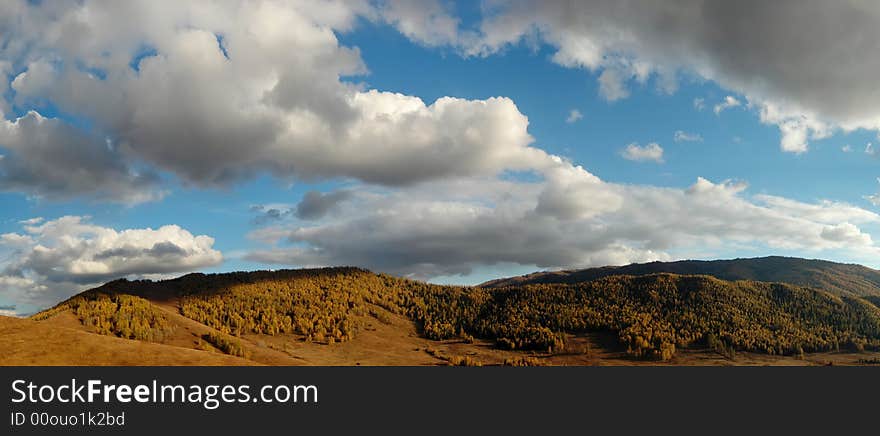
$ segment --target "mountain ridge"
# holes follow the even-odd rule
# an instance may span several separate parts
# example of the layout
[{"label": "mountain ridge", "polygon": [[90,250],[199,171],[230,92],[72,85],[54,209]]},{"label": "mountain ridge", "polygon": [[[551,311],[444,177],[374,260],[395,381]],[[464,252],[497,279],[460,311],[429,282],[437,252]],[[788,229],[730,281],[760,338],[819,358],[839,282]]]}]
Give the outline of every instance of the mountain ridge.
[{"label": "mountain ridge", "polygon": [[849,295],[880,298],[880,271],[857,264],[839,263],[825,260],[778,256],[765,256],[767,257],[712,260],[686,260],[667,262],[636,263],[622,266],[607,266],[572,270],[552,271],[542,271],[520,276],[496,279],[482,283],[476,286],[488,288],[530,284],[575,283],[595,280],[604,277],[616,275],[632,275],[636,276],[657,273],[664,273],[694,275],[707,275],[728,281],[745,280],[785,283],[821,289],[837,295]]}]

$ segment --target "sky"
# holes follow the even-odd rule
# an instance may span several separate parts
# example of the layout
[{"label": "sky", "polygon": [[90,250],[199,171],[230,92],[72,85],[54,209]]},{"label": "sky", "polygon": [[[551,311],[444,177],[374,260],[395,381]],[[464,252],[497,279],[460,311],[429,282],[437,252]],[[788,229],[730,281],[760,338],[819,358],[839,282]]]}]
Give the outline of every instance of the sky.
[{"label": "sky", "polygon": [[224,1],[8,1],[0,3],[0,315],[31,314],[85,289],[119,277],[161,279],[186,273],[349,265],[440,283],[474,284],[493,278],[544,270],[652,261],[788,255],[880,266],[880,170],[880,86],[880,5],[857,1],[728,2],[707,0],[637,1],[547,1],[485,0],[478,2],[369,0]]}]

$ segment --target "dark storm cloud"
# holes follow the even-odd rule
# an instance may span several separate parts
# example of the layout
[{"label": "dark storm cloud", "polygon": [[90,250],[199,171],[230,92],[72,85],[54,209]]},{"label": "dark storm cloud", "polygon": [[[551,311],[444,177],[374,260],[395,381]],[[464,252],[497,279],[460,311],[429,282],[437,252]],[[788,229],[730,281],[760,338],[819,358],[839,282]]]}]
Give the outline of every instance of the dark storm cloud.
[{"label": "dark storm cloud", "polygon": [[349,199],[352,197],[352,192],[343,190],[326,193],[322,193],[317,191],[310,191],[305,194],[303,198],[296,206],[295,214],[298,218],[306,220],[316,220],[322,218],[335,209],[340,203]]}]

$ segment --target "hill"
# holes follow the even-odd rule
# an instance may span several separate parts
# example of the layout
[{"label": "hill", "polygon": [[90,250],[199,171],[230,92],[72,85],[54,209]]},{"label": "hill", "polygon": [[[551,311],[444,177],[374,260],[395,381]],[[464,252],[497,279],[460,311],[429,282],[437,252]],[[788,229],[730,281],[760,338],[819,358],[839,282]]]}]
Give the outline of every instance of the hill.
[{"label": "hill", "polygon": [[880,298],[880,271],[854,264],[844,264],[827,261],[775,256],[758,258],[704,261],[690,260],[671,262],[655,262],[574,270],[546,272],[539,272],[523,276],[493,280],[479,285],[483,287],[499,287],[532,284],[565,283],[578,283],[616,275],[641,275],[661,273],[668,273],[686,275],[707,275],[729,281],[742,280],[785,283],[821,289],[839,295],[849,295]]},{"label": "hill", "polygon": [[[880,309],[857,296],[782,283],[725,280],[703,275],[653,274],[639,276],[614,275],[583,282],[484,287],[439,286],[353,268],[312,269],[219,274],[191,274],[177,279],[156,282],[118,280],[76,296],[34,317],[17,334],[33,329],[29,339],[38,345],[51,330],[78,333],[122,344],[117,355],[136,360],[131,344],[169,348],[252,363],[280,365],[595,364],[630,364],[668,362],[675,364],[712,364],[853,363],[867,358],[864,353],[880,349]],[[62,361],[65,354],[77,353],[76,347],[49,347]]]},{"label": "hill", "polygon": [[0,347],[3,351],[0,361],[2,365],[80,366],[102,366],[106,365],[129,366],[152,366],[156,365],[197,366],[254,365],[255,362],[226,355],[184,348],[93,334],[74,328],[69,328],[49,323],[43,323],[31,320],[0,316]]}]

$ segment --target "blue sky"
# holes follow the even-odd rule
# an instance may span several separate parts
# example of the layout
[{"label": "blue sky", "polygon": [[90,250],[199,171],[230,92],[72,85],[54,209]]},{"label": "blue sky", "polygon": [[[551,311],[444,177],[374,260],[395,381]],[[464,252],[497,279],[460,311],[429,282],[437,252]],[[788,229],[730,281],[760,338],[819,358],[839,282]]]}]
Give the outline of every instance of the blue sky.
[{"label": "blue sky", "polygon": [[[203,11],[204,5],[152,9],[148,3],[128,5],[154,17],[154,27],[126,29],[106,25],[124,12],[110,9],[94,15],[92,39],[66,46],[5,19],[0,24],[9,40],[0,51],[5,129],[0,138],[0,271],[0,306],[15,305],[20,313],[36,310],[84,288],[119,276],[159,278],[195,271],[219,271],[348,264],[444,283],[471,283],[535,270],[682,258],[726,258],[781,254],[862,263],[874,267],[880,217],[869,196],[880,190],[876,158],[867,146],[877,142],[878,102],[867,97],[848,107],[836,106],[808,76],[804,89],[788,87],[773,61],[809,69],[825,51],[791,53],[744,71],[726,67],[730,56],[753,59],[761,49],[738,43],[736,51],[700,45],[698,26],[682,17],[679,30],[693,39],[684,51],[661,32],[654,34],[595,5],[584,5],[573,25],[559,20],[554,3],[514,2],[497,10],[474,4],[426,3],[413,10],[390,1],[338,6],[336,15],[296,6],[237,4]],[[42,5],[19,4],[0,15],[64,32],[63,23],[90,2],[53,15]],[[872,66],[856,64],[846,78],[827,77],[828,87],[863,96],[858,72]],[[291,34],[242,33],[255,22],[260,30],[282,24]],[[613,75],[626,96],[609,97],[602,84]],[[635,18],[652,20],[668,12],[652,6]],[[721,111],[713,110],[729,96],[741,104]],[[664,88],[670,70],[676,86],[672,92]],[[676,131],[699,139],[677,142]],[[733,30],[726,39],[747,38]],[[628,145],[639,155],[626,158]],[[567,120],[574,109],[582,116]]]},{"label": "blue sky", "polygon": [[[549,61],[555,49],[544,45],[537,50],[521,44],[489,58],[463,58],[447,50],[426,48],[406,38],[392,28],[363,23],[356,32],[340,35],[344,43],[359,47],[370,70],[364,80],[371,87],[419,96],[427,102],[448,95],[476,99],[498,96],[510,96],[529,119],[529,131],[536,139],[536,145],[550,152],[566,156],[607,181],[687,187],[699,176],[711,177],[716,180],[741,179],[749,182],[751,189],[805,201],[827,198],[842,200],[866,207],[871,206],[862,196],[877,189],[876,163],[861,153],[869,142],[877,143],[876,132],[859,131],[813,142],[809,153],[798,155],[782,152],[778,147],[780,133],[775,126],[761,124],[755,111],[737,108],[715,115],[711,108],[729,94],[742,98],[710,81],[684,78],[676,94],[666,95],[657,90],[654,83],[634,87],[631,98],[614,102],[605,101],[598,95],[597,73],[563,67]],[[661,144],[667,157],[664,165],[635,164],[619,157],[619,149],[632,142]],[[703,142],[676,144],[672,138],[678,130],[701,135]],[[571,109],[578,109],[585,117],[572,125],[565,122]],[[695,109],[693,101],[702,97],[708,107],[701,111]],[[842,153],[840,148],[849,144],[854,153]]]}]

